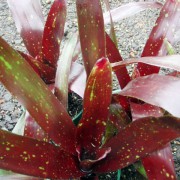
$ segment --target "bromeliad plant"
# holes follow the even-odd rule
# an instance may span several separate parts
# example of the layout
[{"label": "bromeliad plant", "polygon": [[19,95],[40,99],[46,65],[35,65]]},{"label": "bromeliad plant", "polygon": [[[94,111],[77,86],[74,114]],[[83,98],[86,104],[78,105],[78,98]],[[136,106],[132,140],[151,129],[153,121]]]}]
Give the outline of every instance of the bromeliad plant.
[{"label": "bromeliad plant", "polygon": [[[17,10],[17,6],[27,2],[8,0],[10,6],[18,25],[26,46],[31,56],[15,51],[0,37],[0,80],[7,88],[24,106],[34,119],[27,126],[24,137],[0,130],[0,168],[14,171],[14,172],[42,178],[59,179],[69,179],[82,177],[95,179],[99,174],[119,170],[140,160],[145,170],[145,176],[149,179],[176,179],[169,142],[180,136],[180,97],[179,93],[180,78],[170,75],[158,75],[159,67],[164,67],[180,71],[179,55],[156,57],[149,56],[167,55],[163,39],[172,40],[173,33],[170,28],[178,23],[180,12],[180,2],[168,0],[162,8],[156,25],[153,29],[143,51],[142,58],[123,61],[114,43],[105,32],[103,17],[100,1],[96,0],[76,0],[81,49],[88,78],[83,99],[83,114],[76,127],[67,112],[67,101],[64,91],[67,92],[67,86],[59,86],[58,81],[68,83],[65,73],[70,71],[70,59],[72,59],[77,39],[74,35],[62,54],[58,65],[55,86],[55,94],[52,93],[44,82],[49,83],[54,81],[59,50],[59,43],[62,37],[63,27],[66,2],[62,0],[55,0],[47,19],[43,36],[42,35],[42,23],[32,25],[33,21],[23,14],[29,9],[39,20],[42,16],[39,12],[39,1],[33,0],[28,4],[28,8]],[[112,93],[112,70],[116,73],[121,89],[118,93]],[[131,78],[126,69],[126,64],[139,63]],[[32,32],[37,34],[37,40],[31,37]],[[81,73],[76,73],[76,77],[82,79]],[[25,17],[28,23],[23,26],[24,19],[20,19]],[[66,64],[64,72],[62,66]],[[77,65],[73,65],[75,70]]]}]

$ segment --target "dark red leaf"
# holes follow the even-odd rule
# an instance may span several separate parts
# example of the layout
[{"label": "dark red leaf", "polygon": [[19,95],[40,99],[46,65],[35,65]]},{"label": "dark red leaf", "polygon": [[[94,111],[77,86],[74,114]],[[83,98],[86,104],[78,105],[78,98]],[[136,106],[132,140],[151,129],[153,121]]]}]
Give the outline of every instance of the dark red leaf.
[{"label": "dark red leaf", "polygon": [[91,153],[90,155],[86,153],[85,155],[84,153],[84,149],[78,148],[77,147],[78,158],[80,163],[80,167],[82,171],[87,172],[91,172],[92,170],[92,166],[98,162],[99,161],[105,158],[106,158],[106,156],[110,153],[111,149],[112,148],[100,148]]},{"label": "dark red leaf", "polygon": [[112,103],[110,106],[109,116],[108,119],[106,127],[106,129],[103,139],[102,145],[103,145],[110,139],[127,126],[131,121],[131,119],[129,117],[119,104],[120,103]]},{"label": "dark red leaf", "polygon": [[110,112],[109,121],[115,125],[117,127],[118,131],[119,132],[131,122],[131,120],[127,114],[122,108],[119,104],[120,103],[114,103],[112,104],[111,104],[110,108]]},{"label": "dark red leaf", "polygon": [[176,175],[174,167],[173,159],[172,155],[171,146],[172,145],[168,144],[160,150],[156,152],[155,152],[148,156],[142,159],[143,166],[145,167],[146,173],[148,177],[148,179],[176,179]]},{"label": "dark red leaf", "polygon": [[18,100],[28,111],[31,115],[49,136],[56,143],[61,145],[66,151],[74,153],[75,151],[75,140],[74,142],[75,127],[70,117],[67,113],[63,106],[56,98],[40,78],[23,58],[14,50],[2,39],[0,37],[0,80],[6,87]]},{"label": "dark red leaf", "polygon": [[147,64],[155,66],[167,68],[175,70],[180,71],[180,55],[172,55],[170,56],[153,57],[144,57],[136,59],[130,59],[122,62],[118,62],[112,63],[112,67],[115,72],[118,70],[119,70],[124,66],[126,66],[130,64],[137,63],[142,62],[140,63]]},{"label": "dark red leaf", "polygon": [[31,138],[47,142],[49,142],[50,138],[49,140],[48,136],[37,123],[29,114],[28,112],[26,115],[26,122],[24,132],[24,136],[31,137]]},{"label": "dark red leaf", "polygon": [[[159,150],[155,152],[154,152],[148,156],[143,158],[142,161],[144,168],[145,168],[148,179],[166,179],[170,178],[175,179],[176,175],[175,173],[173,159],[171,150],[171,146],[172,145],[168,144],[166,146]],[[151,116],[155,117],[159,117],[163,115],[164,112],[158,107],[147,104],[139,104],[131,103],[131,107],[132,117],[134,120],[138,120],[140,118]]]},{"label": "dark red leaf", "polygon": [[131,112],[133,121],[138,119],[140,118],[152,116],[154,117],[158,117],[163,116],[164,111],[160,108],[159,107],[148,104],[144,103],[146,104],[139,104],[133,103],[131,102],[130,104],[131,108]]},{"label": "dark red leaf", "polygon": [[[162,4],[158,2],[133,2],[126,4],[119,7],[115,8],[109,12],[111,12],[111,15],[114,22],[118,22],[123,19],[134,15],[140,12],[149,8],[161,8],[162,6]],[[105,13],[104,14],[104,23],[106,24],[110,23],[111,19],[110,21],[109,13],[107,12]]]},{"label": "dark red leaf", "polygon": [[166,76],[156,74],[137,78],[129,83],[119,94],[125,96],[133,97],[134,98],[139,99],[145,102],[162,108],[166,110],[170,113],[175,116],[180,117],[180,113],[179,109],[180,105],[180,95],[179,91],[180,87],[180,79],[175,77],[170,76]]},{"label": "dark red leaf", "polygon": [[23,39],[25,45],[30,54],[34,57],[38,55],[41,51],[42,45],[42,39],[43,33],[44,21],[42,12],[40,2],[39,0],[23,1],[19,0],[7,0],[8,4],[13,16],[17,29]]},{"label": "dark red leaf", "polygon": [[51,67],[56,68],[56,64],[59,57],[59,49],[62,38],[64,34],[64,28],[66,17],[66,1],[64,0],[55,0],[52,6],[48,15],[44,30],[42,45],[42,54],[43,62],[45,62],[45,64],[49,64]]},{"label": "dark red leaf", "polygon": [[128,99],[126,97],[118,95],[117,93],[116,93],[112,95],[112,100],[119,103],[126,112],[129,112],[130,111],[130,107]]},{"label": "dark red leaf", "polygon": [[[117,48],[116,47],[116,46],[108,35],[106,33],[106,48],[107,56],[111,63],[120,62],[118,61],[123,61],[123,60]],[[122,88],[123,88],[127,85],[130,80],[130,78],[127,70],[125,66],[124,68],[122,65],[122,67],[118,69],[119,70],[115,72],[118,80],[121,87]]]},{"label": "dark red leaf", "polygon": [[55,77],[56,69],[49,66],[50,65],[45,64],[29,55],[22,52],[19,52],[24,59],[28,62],[38,75],[43,79],[46,84],[49,84],[54,82]]},{"label": "dark red leaf", "polygon": [[135,121],[130,124],[116,136],[111,139],[104,147],[111,147],[111,153],[107,156],[105,160],[103,160],[96,165],[94,171],[99,173],[102,172],[114,171],[120,168],[123,168],[137,161],[141,158],[146,156],[156,150],[162,148],[170,141],[180,136],[180,119],[172,116],[165,116],[160,118],[150,117],[142,118]]},{"label": "dark red leaf", "polygon": [[86,152],[87,151],[90,152],[95,149],[99,148],[106,126],[106,123],[109,111],[109,107],[111,102],[112,84],[111,66],[107,59],[103,58],[102,57],[95,65],[88,79],[86,88],[85,93],[83,105],[83,114],[79,124],[78,123],[77,136],[77,147],[84,148]]},{"label": "dark red leaf", "polygon": [[103,17],[100,0],[78,0],[76,1],[77,9],[78,21],[79,29],[79,33],[83,58],[85,66],[86,71],[88,76],[97,60],[103,57],[105,57],[105,37],[104,24]]},{"label": "dark red leaf", "polygon": [[[167,0],[162,9],[160,13],[159,17],[156,22],[156,24],[152,30],[148,40],[147,41],[142,54],[142,57],[147,56],[151,56],[166,55],[167,51],[165,47],[163,47],[163,44],[164,38],[168,38],[167,39],[172,45],[174,41],[174,36],[173,38],[174,33],[173,29],[175,30],[176,27],[179,21],[180,16],[180,12],[179,10],[180,6],[180,2],[178,1]],[[145,64],[139,63],[137,67],[139,71],[141,76],[152,74],[154,73],[158,73],[159,69],[158,67],[150,66]]]},{"label": "dark red leaf", "polygon": [[0,142],[1,146],[0,151],[0,168],[5,169],[11,170],[18,173],[25,174],[33,176],[45,178],[60,179],[76,178],[81,176],[83,174],[79,171],[78,164],[78,159],[71,155],[67,154],[67,152],[61,150],[60,147],[44,142],[35,140],[33,139],[12,134],[6,131],[0,130]]}]

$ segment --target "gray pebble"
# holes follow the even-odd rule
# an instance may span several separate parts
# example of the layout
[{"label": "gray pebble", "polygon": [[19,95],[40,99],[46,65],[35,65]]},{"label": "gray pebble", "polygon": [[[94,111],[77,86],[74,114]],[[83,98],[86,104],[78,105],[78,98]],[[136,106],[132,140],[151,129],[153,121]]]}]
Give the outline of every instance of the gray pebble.
[{"label": "gray pebble", "polygon": [[6,111],[13,111],[15,106],[15,104],[11,102],[7,102],[1,105],[1,109],[5,110]]}]

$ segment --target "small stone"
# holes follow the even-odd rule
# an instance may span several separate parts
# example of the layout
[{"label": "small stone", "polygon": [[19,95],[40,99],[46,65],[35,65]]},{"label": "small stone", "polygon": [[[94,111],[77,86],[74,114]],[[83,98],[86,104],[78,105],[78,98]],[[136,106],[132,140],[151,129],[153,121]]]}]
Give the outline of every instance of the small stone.
[{"label": "small stone", "polygon": [[51,0],[46,0],[46,4],[50,4],[51,2]]},{"label": "small stone", "polygon": [[5,101],[3,98],[0,98],[0,104],[3,104]]},{"label": "small stone", "polygon": [[180,147],[178,147],[178,149],[176,153],[177,158],[180,163]]},{"label": "small stone", "polygon": [[5,110],[6,111],[13,111],[15,106],[15,104],[11,102],[7,102],[3,104],[2,103],[1,109]]},{"label": "small stone", "polygon": [[5,115],[4,118],[5,122],[10,122],[11,121],[11,117],[7,115]]},{"label": "small stone", "polygon": [[6,93],[4,96],[5,101],[9,101],[12,97],[10,93]]}]

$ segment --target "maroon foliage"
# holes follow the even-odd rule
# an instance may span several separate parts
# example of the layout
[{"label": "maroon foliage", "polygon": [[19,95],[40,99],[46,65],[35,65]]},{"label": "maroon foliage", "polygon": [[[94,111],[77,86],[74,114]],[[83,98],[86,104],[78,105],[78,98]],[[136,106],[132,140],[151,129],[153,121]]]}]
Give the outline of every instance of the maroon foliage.
[{"label": "maroon foliage", "polygon": [[76,2],[77,8],[78,22],[80,39],[82,52],[85,67],[88,77],[94,65],[97,60],[103,57],[105,57],[105,39],[104,24],[102,11],[101,6],[101,4],[99,0],[90,0],[92,1],[86,0],[77,0]]}]

